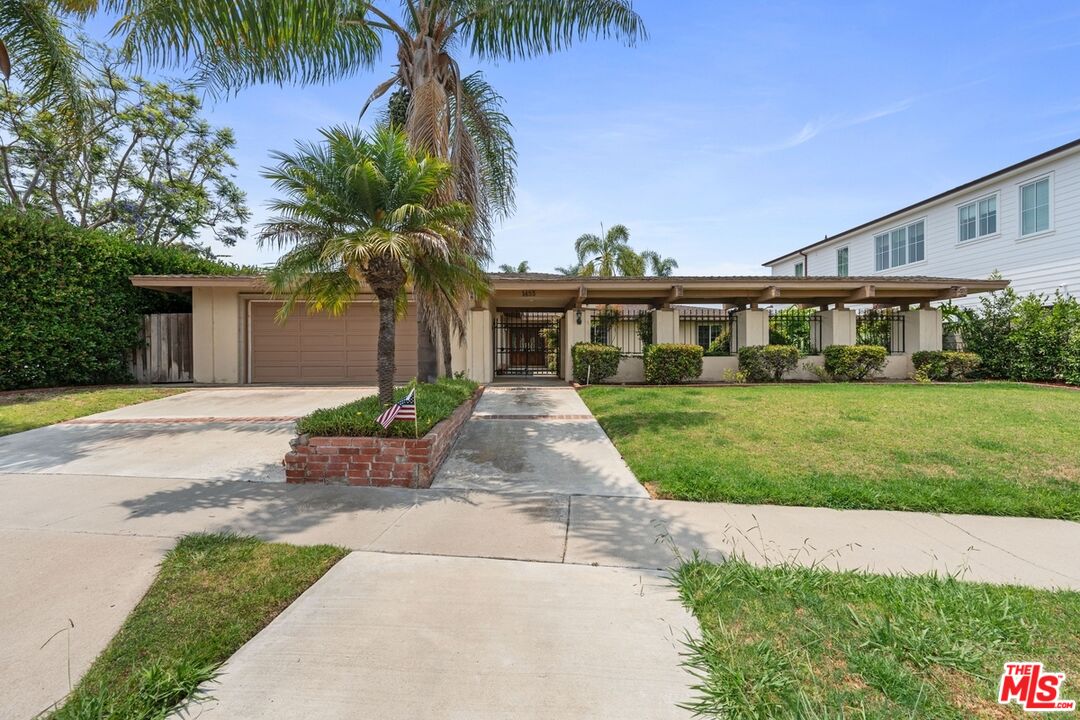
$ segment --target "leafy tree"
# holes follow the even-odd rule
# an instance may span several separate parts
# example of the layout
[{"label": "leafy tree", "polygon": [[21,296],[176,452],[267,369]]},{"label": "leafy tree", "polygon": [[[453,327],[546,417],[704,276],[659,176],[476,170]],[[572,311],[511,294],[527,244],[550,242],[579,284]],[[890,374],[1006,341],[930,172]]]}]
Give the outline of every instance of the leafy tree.
[{"label": "leafy tree", "polygon": [[179,245],[198,247],[198,238],[207,230],[229,247],[247,235],[243,225],[250,217],[243,192],[229,175],[236,163],[230,153],[236,142],[229,128],[214,128],[200,118],[201,104],[191,84],[171,85],[124,74],[115,55],[102,46],[82,43],[95,67],[92,77],[83,80],[84,113],[80,123],[54,109],[50,100],[39,100],[4,83],[0,90],[0,184],[8,202],[19,210],[35,208],[60,216],[82,228],[123,230],[137,242],[161,246]]},{"label": "leafy tree", "polygon": [[[479,73],[462,74],[461,61],[467,56],[483,61],[517,60],[556,52],[589,37],[619,37],[632,45],[647,34],[630,0],[401,0],[399,18],[376,3],[360,0],[235,0],[226,4],[189,0],[163,3],[152,0],[115,0],[124,10],[117,28],[131,57],[158,62],[177,62],[197,57],[202,77],[212,89],[225,93],[254,82],[321,82],[377,67],[386,43],[392,46],[393,69],[387,78],[375,87],[364,107],[396,87],[408,91],[404,128],[412,144],[450,163],[454,172],[435,200],[457,200],[471,205],[475,210],[462,238],[463,249],[483,265],[489,258],[493,222],[513,211],[516,155],[502,98]],[[434,376],[434,339],[438,325],[445,361],[450,353],[446,326],[461,309],[442,306],[439,297],[420,292],[420,376],[427,381]]]},{"label": "leafy tree", "polygon": [[672,275],[673,271],[679,267],[677,261],[673,258],[663,258],[659,253],[649,250],[645,250],[639,254],[648,266],[651,274],[660,277],[668,277]]},{"label": "leafy tree", "polygon": [[269,205],[277,215],[261,227],[259,241],[289,248],[269,274],[269,283],[276,295],[283,298],[282,317],[292,312],[297,302],[307,302],[309,311],[341,314],[366,283],[378,300],[379,326],[377,350],[379,398],[384,405],[392,402],[395,367],[395,326],[397,310],[404,306],[408,285],[482,290],[485,279],[480,265],[464,250],[461,235],[469,220],[470,208],[459,201],[432,201],[454,172],[450,163],[411,148],[405,135],[386,126],[367,137],[358,129],[338,127],[324,131],[322,143],[298,143],[295,153],[274,153],[278,165],[265,174],[284,196]]},{"label": "leafy tree", "polygon": [[525,273],[529,272],[529,261],[521,261],[516,266],[508,264],[503,264],[499,266],[499,273]]}]

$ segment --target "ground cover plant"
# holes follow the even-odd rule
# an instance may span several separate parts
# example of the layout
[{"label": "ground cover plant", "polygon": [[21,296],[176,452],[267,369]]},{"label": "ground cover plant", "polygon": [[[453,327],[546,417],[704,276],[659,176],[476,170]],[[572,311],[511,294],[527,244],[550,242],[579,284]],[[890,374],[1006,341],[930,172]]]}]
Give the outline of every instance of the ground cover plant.
[{"label": "ground cover plant", "polygon": [[121,387],[62,388],[43,390],[14,391],[0,394],[0,436],[23,431],[180,393],[182,388],[134,387]]},{"label": "ground cover plant", "polygon": [[267,543],[249,537],[215,534],[201,534],[184,537],[165,558],[155,581],[103,653],[96,659],[62,708],[51,716],[56,720],[155,720],[166,717],[168,710],[192,694],[199,684],[213,678],[219,666],[347,553],[345,549],[322,545],[302,547]]},{"label": "ground cover plant", "polygon": [[[315,410],[297,422],[298,432],[314,436],[367,436],[412,437],[418,432],[422,436],[436,424],[450,415],[463,403],[471,398],[478,386],[474,381],[455,378],[443,378],[432,384],[421,383],[417,387],[417,423],[407,422],[395,422],[385,429],[375,421],[384,409],[377,396],[370,396],[333,408]],[[412,386],[394,389],[394,402],[399,401],[407,395]]]},{"label": "ground cover plant", "polygon": [[691,641],[687,664],[697,678],[690,707],[704,717],[767,720],[781,719],[852,718],[858,720],[1004,718],[1025,716],[1018,707],[997,705],[998,678],[1006,661],[1038,659],[1051,671],[1066,673],[1064,699],[1080,698],[1080,652],[1074,639],[1080,634],[1080,593],[969,583],[945,576],[878,576],[783,566],[759,568],[737,558],[719,566],[694,559],[674,572],[681,598],[701,622],[701,637]]},{"label": "ground cover plant", "polygon": [[1080,394],[1075,390],[1006,383],[970,383],[933,385],[880,385],[828,384],[693,388],[590,387],[580,393],[639,480],[661,497],[689,500],[1064,518],[1080,521]]}]

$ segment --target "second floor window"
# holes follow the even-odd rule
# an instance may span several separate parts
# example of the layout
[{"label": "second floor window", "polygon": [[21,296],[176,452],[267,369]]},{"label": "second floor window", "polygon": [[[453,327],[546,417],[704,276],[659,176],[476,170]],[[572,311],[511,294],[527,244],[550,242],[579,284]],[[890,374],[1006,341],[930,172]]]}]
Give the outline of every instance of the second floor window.
[{"label": "second floor window", "polygon": [[849,275],[848,248],[844,247],[837,250],[837,275],[843,277]]},{"label": "second floor window", "polygon": [[805,267],[803,262],[797,262],[794,267],[794,271],[795,277],[803,277],[805,274]]},{"label": "second floor window", "polygon": [[1050,177],[1045,177],[1021,186],[1020,191],[1021,215],[1021,236],[1047,231],[1050,227]]},{"label": "second floor window", "polygon": [[997,199],[996,195],[972,202],[962,206],[958,209],[959,235],[959,241],[963,242],[995,234],[997,230]]},{"label": "second floor window", "polygon": [[880,271],[924,260],[925,256],[924,221],[920,220],[914,223],[875,235],[875,270]]}]

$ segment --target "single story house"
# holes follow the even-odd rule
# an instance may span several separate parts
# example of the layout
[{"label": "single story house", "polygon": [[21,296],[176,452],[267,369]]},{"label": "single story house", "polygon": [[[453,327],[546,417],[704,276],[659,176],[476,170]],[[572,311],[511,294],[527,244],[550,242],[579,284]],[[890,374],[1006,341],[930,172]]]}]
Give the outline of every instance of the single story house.
[{"label": "single story house", "polygon": [[[865,317],[855,307],[878,307],[871,319],[889,336],[879,341],[891,350],[888,375],[904,378],[910,374],[910,355],[917,350],[942,348],[941,312],[932,303],[1005,288],[1007,281],[904,276],[818,277],[577,277],[536,273],[491,275],[491,296],[472,303],[466,314],[466,335],[453,343],[452,370],[484,383],[504,375],[571,377],[571,346],[580,341],[602,341],[621,346],[624,355],[616,381],[642,380],[641,348],[645,342],[686,342],[712,346],[702,380],[722,380],[726,371],[736,369],[738,347],[767,344],[778,337],[795,338],[811,361],[829,344],[857,344]],[[137,287],[191,295],[193,378],[198,383],[374,383],[376,376],[377,311],[374,296],[361,293],[343,315],[309,314],[301,306],[283,323],[275,318],[281,303],[269,294],[261,276],[153,276],[132,276]],[[397,329],[397,378],[403,382],[416,375],[416,313],[411,302]],[[796,313],[768,309],[778,304],[802,309]]]}]

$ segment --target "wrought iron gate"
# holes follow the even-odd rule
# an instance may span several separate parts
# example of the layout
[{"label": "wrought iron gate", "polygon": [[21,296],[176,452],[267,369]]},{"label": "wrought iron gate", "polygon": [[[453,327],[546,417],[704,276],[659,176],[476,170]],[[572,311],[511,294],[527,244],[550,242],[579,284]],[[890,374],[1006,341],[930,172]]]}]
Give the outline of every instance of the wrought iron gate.
[{"label": "wrought iron gate", "polygon": [[504,311],[496,315],[494,325],[495,375],[537,375],[558,376],[560,372],[560,350],[563,317],[561,313],[547,312],[510,312]]}]

